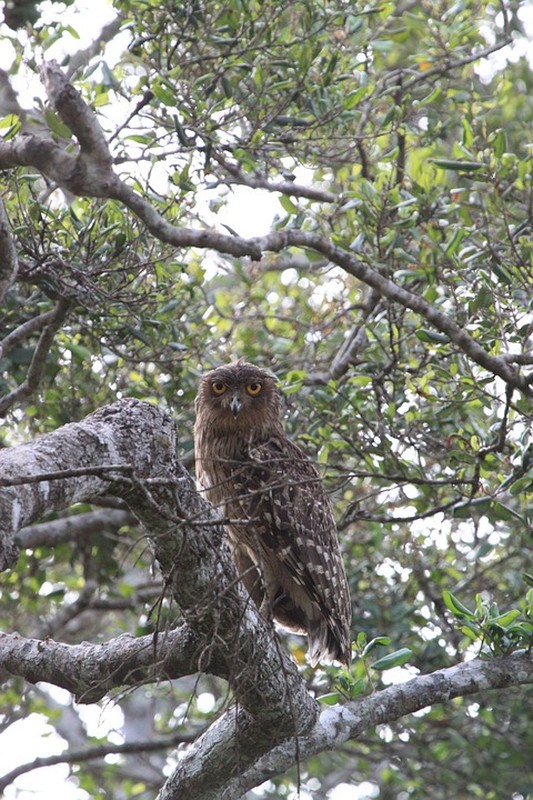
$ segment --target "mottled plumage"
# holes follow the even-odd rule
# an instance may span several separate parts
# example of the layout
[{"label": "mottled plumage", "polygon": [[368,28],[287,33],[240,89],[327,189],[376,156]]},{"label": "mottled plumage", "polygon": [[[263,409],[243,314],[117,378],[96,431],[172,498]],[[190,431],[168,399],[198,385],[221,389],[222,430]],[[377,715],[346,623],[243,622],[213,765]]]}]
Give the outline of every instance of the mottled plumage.
[{"label": "mottled plumage", "polygon": [[244,584],[263,615],[294,631],[308,633],[310,662],[314,664],[324,658],[350,663],[350,599],[330,502],[324,490],[318,471],[301,449],[286,437],[279,418],[279,395],[274,377],[267,371],[241,360],[207,373],[201,380],[196,402],[195,449],[197,481],[209,499],[224,515],[236,565]]}]

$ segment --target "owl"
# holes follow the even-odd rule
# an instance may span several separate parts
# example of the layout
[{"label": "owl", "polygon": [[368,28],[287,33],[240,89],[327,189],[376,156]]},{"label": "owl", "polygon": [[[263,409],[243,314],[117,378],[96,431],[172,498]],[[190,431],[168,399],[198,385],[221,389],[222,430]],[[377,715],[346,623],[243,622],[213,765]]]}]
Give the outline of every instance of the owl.
[{"label": "owl", "polygon": [[242,582],[263,616],[294,632],[307,633],[309,657],[312,666],[324,659],[335,660],[347,665],[351,662],[350,630],[351,603],[331,506],[317,469],[299,447],[287,438],[280,420],[280,395],[273,374],[242,360],[212,370],[202,377],[196,399],[195,446],[196,475],[199,487],[224,516],[234,561]]}]

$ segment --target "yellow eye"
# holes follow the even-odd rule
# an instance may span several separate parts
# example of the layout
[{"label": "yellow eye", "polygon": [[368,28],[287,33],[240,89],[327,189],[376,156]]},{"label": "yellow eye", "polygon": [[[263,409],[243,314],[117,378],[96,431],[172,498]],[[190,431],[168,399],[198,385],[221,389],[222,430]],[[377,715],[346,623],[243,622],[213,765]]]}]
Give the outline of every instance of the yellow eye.
[{"label": "yellow eye", "polygon": [[214,381],[211,385],[212,390],[215,395],[220,396],[226,391],[227,387],[223,382],[219,381]]},{"label": "yellow eye", "polygon": [[262,384],[259,382],[253,382],[247,385],[246,386],[246,390],[248,394],[252,396],[256,396],[261,392],[262,388]]}]

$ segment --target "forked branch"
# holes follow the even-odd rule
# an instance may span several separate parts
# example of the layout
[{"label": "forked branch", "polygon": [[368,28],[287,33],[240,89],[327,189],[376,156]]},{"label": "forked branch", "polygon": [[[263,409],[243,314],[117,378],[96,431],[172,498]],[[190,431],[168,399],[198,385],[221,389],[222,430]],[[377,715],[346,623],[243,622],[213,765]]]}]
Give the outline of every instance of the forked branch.
[{"label": "forked branch", "polygon": [[421,296],[397,284],[378,270],[369,266],[351,252],[335,245],[324,236],[295,229],[272,232],[263,237],[249,239],[227,235],[211,229],[197,230],[175,226],[167,221],[150,202],[132,189],[113,172],[109,149],[94,113],[71,85],[55,62],[46,62],[42,69],[43,79],[51,100],[57,112],[73,132],[79,143],[79,156],[69,155],[52,141],[31,136],[21,137],[0,144],[0,168],[10,168],[19,164],[31,165],[50,175],[59,186],[78,195],[111,198],[122,203],[141,219],[156,238],[179,248],[207,248],[238,257],[246,256],[259,261],[265,253],[300,248],[309,249],[319,253],[371,288],[381,296],[415,312],[450,340],[469,359],[528,396],[533,397],[533,374],[522,372],[520,354],[512,362],[507,357],[491,355],[460,325]]}]

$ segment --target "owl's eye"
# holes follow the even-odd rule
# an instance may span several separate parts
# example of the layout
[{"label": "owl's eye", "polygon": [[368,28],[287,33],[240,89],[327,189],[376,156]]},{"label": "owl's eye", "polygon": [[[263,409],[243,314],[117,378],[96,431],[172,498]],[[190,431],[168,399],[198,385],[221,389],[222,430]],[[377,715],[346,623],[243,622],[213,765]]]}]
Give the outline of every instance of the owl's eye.
[{"label": "owl's eye", "polygon": [[256,396],[261,392],[262,388],[262,384],[259,382],[253,382],[247,385],[246,386],[246,390],[248,394],[252,396]]},{"label": "owl's eye", "polygon": [[219,381],[214,381],[211,385],[212,390],[215,395],[220,396],[226,391],[227,387],[223,382]]}]

